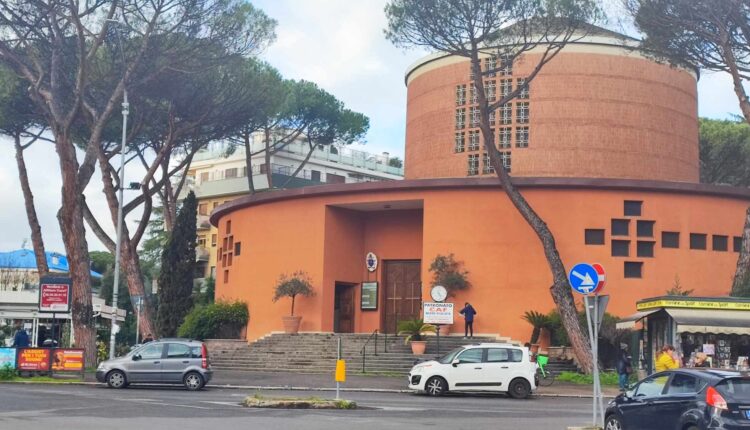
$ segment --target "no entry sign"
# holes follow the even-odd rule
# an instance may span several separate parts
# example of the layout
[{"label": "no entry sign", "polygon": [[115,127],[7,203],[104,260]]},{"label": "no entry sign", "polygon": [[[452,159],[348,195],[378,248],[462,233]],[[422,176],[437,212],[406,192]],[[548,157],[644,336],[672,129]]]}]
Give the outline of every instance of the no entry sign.
[{"label": "no entry sign", "polygon": [[71,284],[69,278],[43,278],[40,282],[39,305],[39,312],[65,313],[70,312],[71,293]]}]

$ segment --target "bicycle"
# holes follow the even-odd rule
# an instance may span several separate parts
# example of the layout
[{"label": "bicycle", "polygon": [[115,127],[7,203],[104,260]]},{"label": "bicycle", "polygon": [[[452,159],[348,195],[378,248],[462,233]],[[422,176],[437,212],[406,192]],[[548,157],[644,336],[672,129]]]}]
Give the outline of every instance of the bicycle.
[{"label": "bicycle", "polygon": [[549,361],[549,357],[545,355],[537,355],[536,360],[537,364],[538,376],[538,385],[543,387],[549,386],[553,384],[555,380],[555,374],[551,371],[547,370],[546,367]]}]

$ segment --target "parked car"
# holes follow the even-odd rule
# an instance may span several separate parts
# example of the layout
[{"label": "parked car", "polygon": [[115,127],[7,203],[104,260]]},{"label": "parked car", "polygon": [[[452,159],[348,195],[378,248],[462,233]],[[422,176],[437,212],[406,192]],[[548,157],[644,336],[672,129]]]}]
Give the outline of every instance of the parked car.
[{"label": "parked car", "polygon": [[502,343],[483,343],[459,347],[435,360],[418,363],[410,371],[408,376],[409,388],[433,396],[439,396],[449,392],[504,392],[515,398],[527,398],[536,388],[536,363],[530,361],[528,348]]},{"label": "parked car", "polygon": [[151,342],[134,349],[124,356],[101,362],[97,368],[96,377],[99,382],[106,382],[110,388],[125,388],[130,384],[145,383],[168,384],[182,384],[189,390],[199,390],[211,380],[212,374],[207,347],[203,342],[185,339],[163,339]]},{"label": "parked car", "polygon": [[652,375],[639,382],[631,389],[621,394],[610,402],[605,413],[605,430],[665,430],[750,429],[750,373],[712,369],[677,369]]}]

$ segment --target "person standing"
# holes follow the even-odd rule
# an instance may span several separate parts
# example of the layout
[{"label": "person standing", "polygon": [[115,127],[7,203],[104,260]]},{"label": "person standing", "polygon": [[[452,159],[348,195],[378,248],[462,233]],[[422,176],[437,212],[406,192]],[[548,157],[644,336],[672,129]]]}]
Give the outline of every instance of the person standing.
[{"label": "person standing", "polygon": [[632,372],[632,357],[629,355],[627,345],[622,343],[618,359],[616,368],[618,375],[618,384],[621,392],[627,390],[628,384],[629,376]]},{"label": "person standing", "polygon": [[477,313],[473,306],[468,302],[466,302],[464,307],[459,313],[464,316],[465,320],[465,334],[464,338],[473,338],[473,325],[474,317]]},{"label": "person standing", "polygon": [[13,347],[20,348],[25,347],[29,347],[30,343],[28,334],[21,324],[17,325],[17,330],[14,336]]},{"label": "person standing", "polygon": [[153,342],[154,340],[151,334],[149,333],[147,333],[142,340],[142,344],[147,344],[145,343]]},{"label": "person standing", "polygon": [[679,368],[679,360],[676,356],[675,348],[671,344],[667,344],[663,346],[663,347],[659,355],[656,360],[655,367],[655,371],[658,372]]}]

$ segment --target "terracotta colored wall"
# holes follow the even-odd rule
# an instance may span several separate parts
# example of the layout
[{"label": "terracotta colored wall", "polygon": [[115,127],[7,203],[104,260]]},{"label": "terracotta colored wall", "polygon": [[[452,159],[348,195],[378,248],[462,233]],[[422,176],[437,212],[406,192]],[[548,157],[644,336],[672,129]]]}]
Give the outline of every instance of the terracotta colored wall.
[{"label": "terracotta colored wall", "polygon": [[[531,329],[520,317],[527,310],[547,311],[554,307],[548,292],[551,278],[538,240],[501,192],[493,189],[467,189],[383,192],[313,197],[263,204],[238,210],[220,219],[220,234],[224,235],[226,221],[231,219],[233,236],[243,244],[242,255],[234,259],[228,284],[219,276],[216,293],[220,299],[243,299],[249,303],[251,316],[248,332],[249,340],[282,329],[280,317],[288,312],[289,302],[271,303],[272,289],[280,273],[303,269],[312,276],[318,295],[298,300],[297,313],[304,316],[302,331],[330,331],[332,327],[333,288],[335,280],[358,283],[365,279],[381,281],[382,272],[368,276],[364,268],[364,253],[374,251],[382,260],[422,258],[423,295],[428,300],[430,279],[427,267],[436,254],[453,252],[469,271],[473,288],[452,300],[459,305],[468,300],[475,304],[479,312],[475,325],[476,332],[498,334],[525,341]],[[553,231],[566,267],[582,261],[602,263],[607,271],[606,293],[611,295],[610,312],[623,316],[635,312],[635,302],[642,298],[660,295],[673,286],[677,275],[684,288],[695,290],[695,295],[726,295],[737,257],[731,250],[732,236],[740,234],[747,201],[730,198],[657,192],[613,191],[598,189],[526,189],[525,194]],[[632,219],[630,257],[611,257],[611,218],[623,218],[623,203],[625,199],[643,201],[643,216]],[[325,206],[332,204],[423,199],[424,210],[363,213]],[[636,258],[635,219],[654,220],[655,254],[653,258]],[[359,312],[359,297],[357,293],[356,332],[369,332],[378,327],[380,312]],[[585,228],[604,228],[607,232],[604,246],[584,245]],[[625,261],[644,261],[643,279],[625,279],[623,266]],[[679,249],[664,249],[661,245],[661,231],[676,231],[681,233]],[[708,250],[689,250],[690,232],[708,234]],[[711,234],[729,235],[729,252],[711,251]],[[455,331],[462,331],[461,319],[457,315]]]},{"label": "terracotta colored wall", "polygon": [[[518,176],[542,176],[647,179],[697,182],[699,173],[696,79],[689,73],[634,56],[593,53],[563,52],[545,66],[530,86],[530,142],[528,148],[512,148],[512,174]],[[454,153],[454,145],[456,98],[455,85],[468,83],[468,61],[436,67],[428,64],[423,72],[416,68],[408,86],[405,166],[407,179],[467,176],[467,158],[472,152],[480,155],[482,151]],[[529,55],[514,66],[513,79],[526,76],[536,63],[536,55]],[[467,104],[467,126],[464,130],[468,135],[469,107]]]}]

